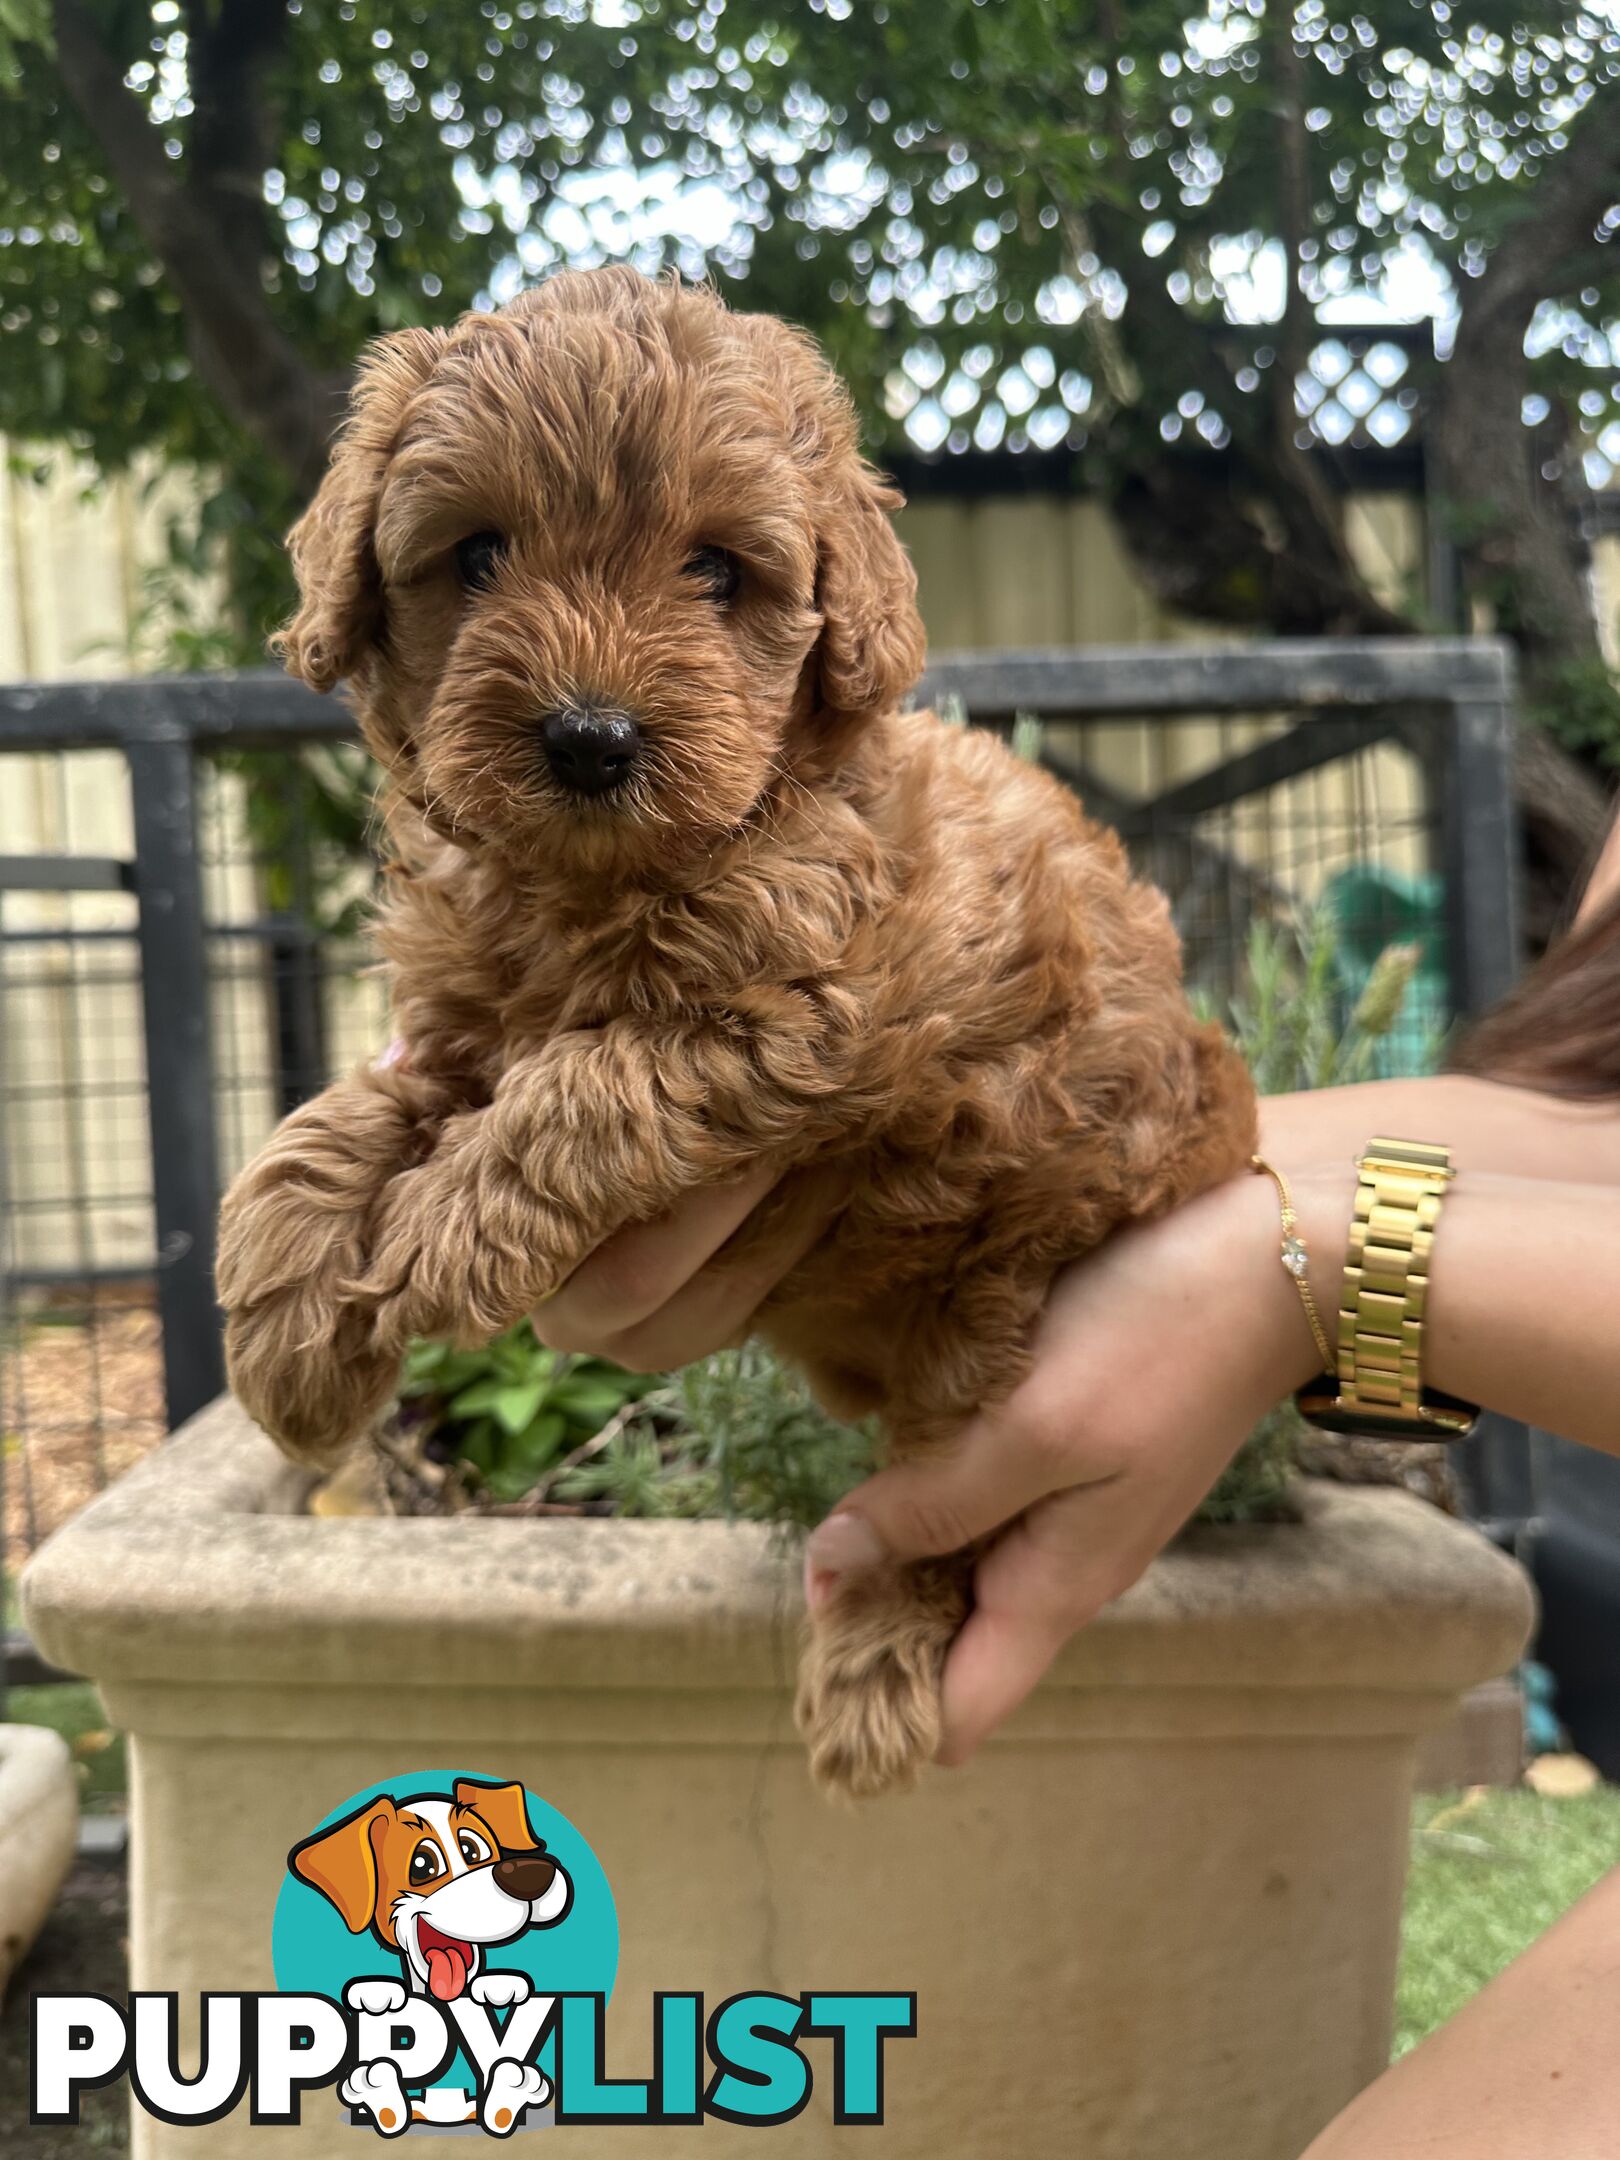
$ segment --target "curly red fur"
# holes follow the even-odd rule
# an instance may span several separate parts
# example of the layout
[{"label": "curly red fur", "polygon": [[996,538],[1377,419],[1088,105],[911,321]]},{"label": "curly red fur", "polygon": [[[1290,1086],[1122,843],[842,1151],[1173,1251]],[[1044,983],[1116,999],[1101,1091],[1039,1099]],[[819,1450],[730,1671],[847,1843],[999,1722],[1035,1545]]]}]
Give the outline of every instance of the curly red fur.
[{"label": "curly red fur", "polygon": [[[329,1457],[384,1407],[413,1333],[484,1339],[534,1308],[608,1232],[764,1157],[784,1172],[777,1198],[733,1243],[739,1253],[814,1181],[836,1195],[832,1224],[756,1320],[838,1413],[881,1412],[896,1449],[924,1447],[1017,1383],[1052,1272],[1125,1221],[1155,1214],[1239,1168],[1254,1143],[1251,1084],[1217,1032],[1190,1017],[1168,907],[1063,788],[986,737],[900,708],[924,658],[912,571],[886,517],[896,499],[860,459],[851,404],[809,340],[772,320],[729,313],[713,296],[617,270],[559,277],[500,313],[385,341],[368,360],[326,484],[291,538],[303,601],[283,640],[291,667],[322,688],[349,676],[367,740],[388,775],[384,812],[397,858],[380,927],[408,1064],[358,1070],[289,1119],[227,1197],[218,1262],[233,1382],[245,1405],[294,1454]],[[939,1662],[964,1610],[967,1558],[847,1586],[810,1636],[800,1712],[822,1780],[855,1793],[906,1783],[935,1747]],[[569,698],[596,698],[638,715],[644,750],[629,785],[586,801],[558,789],[537,750],[538,716]],[[741,590],[721,607],[683,572],[695,549],[719,545],[742,563]],[[506,543],[489,591],[465,592],[453,567],[456,542],[487,530]]]}]

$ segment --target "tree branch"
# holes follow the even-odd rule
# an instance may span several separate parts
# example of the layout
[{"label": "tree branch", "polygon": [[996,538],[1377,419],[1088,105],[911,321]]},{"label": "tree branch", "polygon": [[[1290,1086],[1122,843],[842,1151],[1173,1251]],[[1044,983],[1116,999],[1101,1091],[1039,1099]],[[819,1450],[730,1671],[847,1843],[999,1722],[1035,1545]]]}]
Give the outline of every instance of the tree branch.
[{"label": "tree branch", "polygon": [[[230,128],[241,127],[246,153],[253,155],[259,127],[239,96],[226,94],[226,80],[234,72],[237,93],[256,82],[269,48],[268,0],[225,0],[203,46],[220,53],[241,24],[248,29],[246,71],[232,63],[215,77],[203,138],[216,146],[214,173],[194,192],[183,173],[187,159],[170,160],[138,99],[125,87],[122,68],[103,46],[84,0],[54,0],[53,18],[59,66],[67,90],[99,141],[135,223],[182,303],[196,372],[236,420],[258,439],[306,495],[317,486],[341,400],[341,384],[311,368],[274,320],[261,284],[262,228],[255,219],[253,245],[245,248],[242,209],[220,210],[219,192],[228,171],[231,191],[242,198],[243,165],[222,152]],[[251,185],[262,184],[262,165]]]},{"label": "tree branch", "polygon": [[[1293,375],[1280,355],[1274,397],[1258,410],[1248,408],[1234,386],[1234,362],[1223,349],[1230,333],[1205,332],[1171,299],[1152,263],[1132,256],[1134,225],[1098,204],[1091,215],[1099,250],[1132,265],[1124,324],[1138,387],[1133,410],[1121,410],[1112,429],[1113,502],[1139,567],[1165,599],[1217,620],[1268,625],[1285,634],[1408,634],[1414,625],[1377,598],[1358,569],[1344,534],[1339,498],[1319,468],[1316,452],[1297,441],[1297,424],[1283,425],[1277,400],[1292,402]],[[1159,423],[1179,388],[1196,387],[1231,427],[1230,476],[1198,474],[1195,459],[1160,442]],[[1175,386],[1164,376],[1166,365],[1175,369]]]},{"label": "tree branch", "polygon": [[1291,434],[1298,425],[1293,392],[1294,380],[1308,363],[1314,321],[1304,287],[1304,243],[1309,235],[1312,202],[1307,134],[1305,129],[1303,68],[1295,37],[1293,10],[1281,10],[1270,19],[1268,41],[1277,96],[1280,231],[1286,259],[1282,314],[1278,324],[1278,349],[1282,367],[1282,422]]},{"label": "tree branch", "polygon": [[[1433,474],[1444,508],[1453,522],[1467,590],[1519,641],[1531,695],[1571,665],[1595,661],[1601,648],[1587,592],[1585,550],[1567,505],[1542,472],[1545,449],[1521,418],[1531,379],[1524,341],[1536,308],[1591,271],[1598,221],[1620,195],[1620,138],[1592,100],[1555,172],[1526,193],[1519,218],[1493,251],[1482,274],[1463,291],[1453,353],[1427,434]],[[1610,245],[1604,259],[1612,266],[1618,258]]]},{"label": "tree branch", "polygon": [[[1452,528],[1465,591],[1519,647],[1527,709],[1553,709],[1568,697],[1576,674],[1601,667],[1601,645],[1588,591],[1586,550],[1569,502],[1542,470],[1549,454],[1548,433],[1525,426],[1522,409],[1532,381],[1525,339],[1537,307],[1616,261],[1616,250],[1598,241],[1596,227],[1620,194],[1620,134],[1595,96],[1572,129],[1572,140],[1544,181],[1524,191],[1518,217],[1493,250],[1479,278],[1464,287],[1452,357],[1444,369],[1425,429],[1432,495]],[[1529,893],[1532,932],[1549,928],[1558,906],[1591,860],[1609,815],[1605,789],[1577,760],[1533,726],[1521,732],[1516,781],[1535,875]]]},{"label": "tree branch", "polygon": [[244,261],[257,259],[266,249],[263,187],[265,170],[276,160],[264,92],[265,77],[284,45],[287,19],[286,0],[231,0],[220,6],[193,5],[189,17],[188,68],[194,110],[182,170],[182,183],[196,201],[209,200],[222,230],[241,250]]},{"label": "tree branch", "polygon": [[1481,275],[1462,294],[1462,329],[1516,321],[1526,330],[1541,300],[1559,295],[1606,268],[1612,271],[1618,261],[1615,246],[1596,237],[1599,222],[1620,198],[1620,128],[1598,92],[1571,126],[1572,140],[1544,181],[1522,192],[1517,217],[1492,252]]}]

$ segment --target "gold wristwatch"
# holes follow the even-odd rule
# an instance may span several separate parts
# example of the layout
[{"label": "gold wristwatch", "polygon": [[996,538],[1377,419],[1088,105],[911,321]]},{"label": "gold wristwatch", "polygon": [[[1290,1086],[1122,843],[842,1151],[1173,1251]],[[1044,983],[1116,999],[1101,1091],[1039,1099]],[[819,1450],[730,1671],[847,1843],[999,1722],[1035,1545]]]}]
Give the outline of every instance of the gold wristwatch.
[{"label": "gold wristwatch", "polygon": [[1296,1404],[1309,1422],[1327,1431],[1395,1438],[1446,1440],[1467,1434],[1478,1420],[1478,1408],[1423,1384],[1422,1357],[1430,1252],[1442,1206],[1453,1172],[1448,1149],[1421,1142],[1375,1137],[1358,1162],[1359,1180],[1337,1318],[1336,1371],[1299,1391]]}]

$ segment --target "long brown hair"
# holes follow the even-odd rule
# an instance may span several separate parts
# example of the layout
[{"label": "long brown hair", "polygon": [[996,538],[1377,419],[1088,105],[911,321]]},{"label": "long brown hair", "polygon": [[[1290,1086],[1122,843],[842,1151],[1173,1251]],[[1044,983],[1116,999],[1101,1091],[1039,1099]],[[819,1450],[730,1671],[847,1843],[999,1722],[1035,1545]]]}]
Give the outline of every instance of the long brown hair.
[{"label": "long brown hair", "polygon": [[1597,1099],[1620,1094],[1620,890],[1616,890],[1553,946],[1506,999],[1465,1035],[1451,1061],[1452,1069],[1571,1099]]}]

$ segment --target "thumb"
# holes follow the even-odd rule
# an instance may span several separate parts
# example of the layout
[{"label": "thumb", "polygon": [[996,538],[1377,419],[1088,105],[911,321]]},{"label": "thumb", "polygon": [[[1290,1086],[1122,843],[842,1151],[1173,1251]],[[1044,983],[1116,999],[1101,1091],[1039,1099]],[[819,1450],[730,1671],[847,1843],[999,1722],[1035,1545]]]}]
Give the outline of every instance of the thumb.
[{"label": "thumb", "polygon": [[888,1561],[947,1555],[981,1542],[1064,1481],[1050,1457],[1043,1461],[1006,1421],[981,1416],[971,1421],[953,1444],[888,1467],[854,1489],[810,1537],[805,1555],[806,1599],[813,1613],[824,1604],[839,1576],[867,1571]]}]

